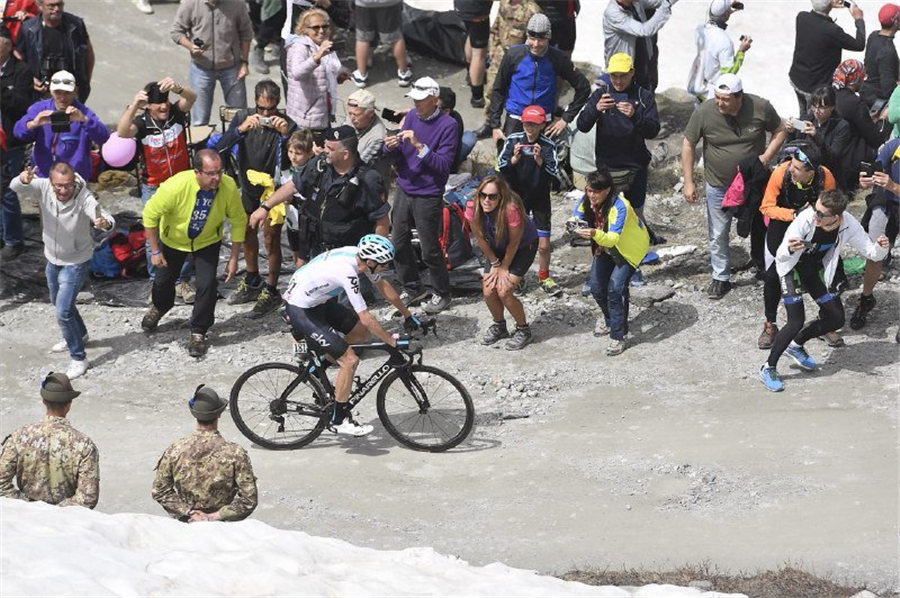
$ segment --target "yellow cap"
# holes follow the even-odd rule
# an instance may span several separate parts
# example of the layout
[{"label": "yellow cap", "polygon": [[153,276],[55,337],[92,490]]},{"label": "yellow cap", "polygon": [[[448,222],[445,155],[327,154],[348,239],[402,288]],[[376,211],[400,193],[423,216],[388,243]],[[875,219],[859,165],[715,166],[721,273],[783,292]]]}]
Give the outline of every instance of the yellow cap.
[{"label": "yellow cap", "polygon": [[633,61],[632,57],[625,53],[617,53],[612,56],[609,61],[607,72],[612,73],[625,73],[630,72],[633,68]]}]

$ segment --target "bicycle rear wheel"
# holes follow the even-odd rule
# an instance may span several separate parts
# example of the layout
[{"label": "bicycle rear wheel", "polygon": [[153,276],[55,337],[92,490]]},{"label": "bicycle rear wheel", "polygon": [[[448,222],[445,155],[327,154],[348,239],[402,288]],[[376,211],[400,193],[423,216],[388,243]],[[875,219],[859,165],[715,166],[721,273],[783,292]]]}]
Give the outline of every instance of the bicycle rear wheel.
[{"label": "bicycle rear wheel", "polygon": [[474,424],[474,407],[470,396],[464,386],[453,376],[435,367],[414,364],[407,368],[396,370],[387,376],[378,389],[377,408],[380,419],[388,433],[404,445],[413,449],[431,452],[445,451],[456,446],[468,436]]},{"label": "bicycle rear wheel", "polygon": [[318,379],[304,375],[298,366],[281,363],[266,363],[252,367],[241,375],[232,387],[230,398],[231,415],[238,429],[250,440],[265,448],[277,450],[295,449],[307,445],[320,435],[327,422],[327,406],[330,402]]}]

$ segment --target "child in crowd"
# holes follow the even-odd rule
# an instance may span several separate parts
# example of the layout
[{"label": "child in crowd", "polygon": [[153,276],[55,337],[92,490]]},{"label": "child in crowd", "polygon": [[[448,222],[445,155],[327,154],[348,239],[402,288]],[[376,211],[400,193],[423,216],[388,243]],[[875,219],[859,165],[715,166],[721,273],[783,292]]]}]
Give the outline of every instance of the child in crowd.
[{"label": "child in crowd", "polygon": [[510,337],[504,315],[504,308],[512,315],[516,323],[515,331],[504,347],[508,350],[520,350],[533,340],[522,302],[512,293],[516,286],[523,278],[534,261],[538,248],[538,232],[532,220],[526,215],[523,203],[503,179],[495,175],[487,175],[481,182],[476,191],[475,200],[467,206],[466,214],[476,241],[488,262],[484,272],[482,284],[484,299],[494,321],[481,341],[485,345],[492,345],[502,339]]},{"label": "child in crowd", "polygon": [[[296,130],[289,138],[287,144],[287,155],[291,164],[290,169],[282,172],[282,185],[293,178],[299,182],[307,163],[317,154],[312,131],[307,128]],[[286,205],[285,223],[287,228],[287,236],[294,263],[299,267],[304,263],[299,256],[300,239],[299,234],[299,215],[296,203],[305,200],[299,193],[294,196],[294,201]]]},{"label": "child in crowd", "polygon": [[551,139],[542,134],[547,122],[547,115],[542,107],[534,105],[524,108],[521,118],[525,130],[508,136],[499,155],[497,169],[515,193],[520,196],[527,213],[533,217],[538,233],[538,280],[542,289],[551,297],[559,297],[563,291],[550,276],[551,245],[550,240],[551,218],[550,194],[552,181],[558,177],[558,165],[556,145]]}]

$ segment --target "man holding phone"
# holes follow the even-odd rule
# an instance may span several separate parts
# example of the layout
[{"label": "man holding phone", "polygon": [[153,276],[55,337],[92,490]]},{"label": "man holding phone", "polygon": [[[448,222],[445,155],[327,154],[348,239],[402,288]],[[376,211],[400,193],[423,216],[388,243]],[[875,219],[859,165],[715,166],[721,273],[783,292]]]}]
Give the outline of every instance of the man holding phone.
[{"label": "man holding phone", "polygon": [[85,180],[91,179],[93,169],[90,152],[93,143],[102,146],[110,137],[106,127],[93,112],[76,98],[76,84],[74,75],[66,71],[59,71],[51,77],[49,89],[52,97],[32,104],[24,116],[15,124],[13,133],[21,141],[34,144],[33,160],[39,177],[47,177],[51,166],[57,162],[67,162]]}]

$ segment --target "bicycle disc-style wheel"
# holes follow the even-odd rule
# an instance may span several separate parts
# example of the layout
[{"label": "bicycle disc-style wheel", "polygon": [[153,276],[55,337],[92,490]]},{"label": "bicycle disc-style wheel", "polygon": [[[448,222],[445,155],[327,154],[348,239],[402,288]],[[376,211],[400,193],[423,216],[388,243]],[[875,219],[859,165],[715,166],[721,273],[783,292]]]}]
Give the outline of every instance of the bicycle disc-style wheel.
[{"label": "bicycle disc-style wheel", "polygon": [[312,377],[301,377],[301,369],[294,365],[279,363],[266,363],[252,367],[239,377],[232,388],[230,398],[231,415],[237,427],[248,439],[265,448],[279,450],[295,449],[307,445],[320,435],[327,423],[326,410],[329,400],[319,381]]},{"label": "bicycle disc-style wheel", "polygon": [[404,445],[413,449],[431,452],[445,451],[456,446],[468,436],[472,429],[474,421],[474,407],[470,396],[464,386],[453,376],[435,367],[414,364],[406,368],[390,373],[379,387],[377,398],[377,409],[380,419],[388,433]]}]

